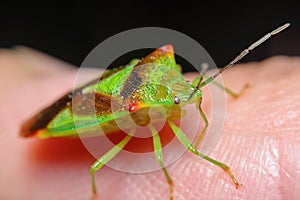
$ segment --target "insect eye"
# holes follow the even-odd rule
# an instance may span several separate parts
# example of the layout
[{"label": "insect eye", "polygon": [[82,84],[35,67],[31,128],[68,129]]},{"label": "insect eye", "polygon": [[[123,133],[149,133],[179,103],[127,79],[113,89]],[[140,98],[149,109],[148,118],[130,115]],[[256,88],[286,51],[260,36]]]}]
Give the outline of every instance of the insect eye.
[{"label": "insect eye", "polygon": [[174,103],[176,104],[180,104],[180,98],[176,96],[174,98]]}]

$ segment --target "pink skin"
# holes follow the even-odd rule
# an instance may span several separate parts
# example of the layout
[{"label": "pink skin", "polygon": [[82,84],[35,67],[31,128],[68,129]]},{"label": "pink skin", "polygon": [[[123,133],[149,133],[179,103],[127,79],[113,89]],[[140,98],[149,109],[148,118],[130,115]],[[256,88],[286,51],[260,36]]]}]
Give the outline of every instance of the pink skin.
[{"label": "pink skin", "polygon": [[[250,63],[236,66],[223,74],[225,85],[238,92],[244,84],[251,84],[237,100],[227,96],[225,122],[221,138],[209,156],[229,165],[239,181],[244,185],[237,190],[228,176],[219,168],[189,153],[184,154],[177,162],[167,168],[174,180],[175,188],[175,199],[300,199],[300,94],[300,58],[282,57],[282,56],[271,58],[259,63]],[[43,140],[36,138],[21,138],[18,134],[21,124],[32,115],[64,93],[73,86],[76,70],[67,64],[35,51],[25,48],[20,48],[16,50],[0,50],[0,83],[1,99],[0,126],[1,130],[0,151],[0,199],[89,199],[91,192],[91,184],[89,170],[90,166],[95,160],[87,151],[79,139],[67,139],[63,138]],[[129,174],[116,171],[104,166],[100,171],[96,172],[96,184],[98,189],[99,199],[168,199],[168,186],[162,171],[157,171],[145,174]],[[205,111],[209,108],[208,94],[204,93],[203,107]],[[85,70],[87,78],[96,76],[93,70]],[[185,75],[191,80],[197,75],[193,73]]]}]

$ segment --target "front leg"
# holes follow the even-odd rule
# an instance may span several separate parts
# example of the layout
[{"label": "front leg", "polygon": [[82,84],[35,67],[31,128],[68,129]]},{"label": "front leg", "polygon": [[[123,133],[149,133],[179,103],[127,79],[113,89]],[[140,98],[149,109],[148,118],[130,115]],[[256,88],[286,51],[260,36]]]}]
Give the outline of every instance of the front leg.
[{"label": "front leg", "polygon": [[92,183],[92,190],[93,194],[92,199],[96,195],[97,189],[96,191],[95,178],[95,172],[99,170],[101,168],[108,162],[118,154],[125,146],[130,140],[134,134],[135,132],[135,130],[133,130],[125,137],[115,146],[106,153],[96,161],[92,164],[90,171]]},{"label": "front leg", "polygon": [[201,153],[194,148],[192,144],[186,136],[180,129],[180,128],[175,125],[171,120],[168,120],[168,122],[175,135],[181,143],[185,146],[187,150],[196,155],[204,159],[221,168],[228,174],[235,185],[237,189],[241,185],[237,180],[231,170],[229,166],[213,159]]}]

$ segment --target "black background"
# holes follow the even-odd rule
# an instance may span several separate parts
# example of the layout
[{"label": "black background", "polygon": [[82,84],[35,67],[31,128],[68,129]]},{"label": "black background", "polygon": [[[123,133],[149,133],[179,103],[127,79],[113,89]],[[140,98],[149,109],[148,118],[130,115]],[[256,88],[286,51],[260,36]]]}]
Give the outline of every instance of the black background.
[{"label": "black background", "polygon": [[[169,28],[179,31],[191,37],[197,41],[207,50],[218,66],[222,66],[251,43],[271,30],[286,22],[291,22],[292,26],[284,32],[274,37],[245,58],[242,62],[261,60],[272,55],[300,55],[300,14],[299,7],[289,2],[283,2],[279,4],[273,2],[264,6],[260,4],[250,4],[246,1],[240,1],[237,5],[227,1],[225,5],[216,3],[208,5],[203,1],[198,4],[187,2],[183,3],[178,1],[149,1],[127,2],[120,3],[112,1],[88,6],[77,1],[65,5],[51,1],[51,3],[43,3],[37,9],[28,5],[18,8],[11,6],[1,6],[0,19],[0,47],[9,48],[18,45],[24,45],[39,50],[75,65],[79,66],[87,54],[97,45],[104,40],[113,35],[132,28],[151,26]],[[192,69],[185,68],[185,72]]]}]

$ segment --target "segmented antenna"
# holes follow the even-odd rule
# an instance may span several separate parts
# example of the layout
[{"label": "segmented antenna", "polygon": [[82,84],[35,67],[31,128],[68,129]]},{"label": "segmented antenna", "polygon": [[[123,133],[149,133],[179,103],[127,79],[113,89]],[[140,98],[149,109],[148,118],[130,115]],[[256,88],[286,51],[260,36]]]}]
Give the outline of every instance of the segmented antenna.
[{"label": "segmented antenna", "polygon": [[198,88],[200,88],[211,82],[213,80],[223,72],[229,68],[231,67],[245,56],[252,50],[267,40],[272,36],[284,30],[290,26],[290,23],[287,23],[281,26],[269,33],[264,36],[252,44],[247,48],[244,50],[228,64],[224,67],[222,68],[216,73],[210,77],[200,84]]}]

